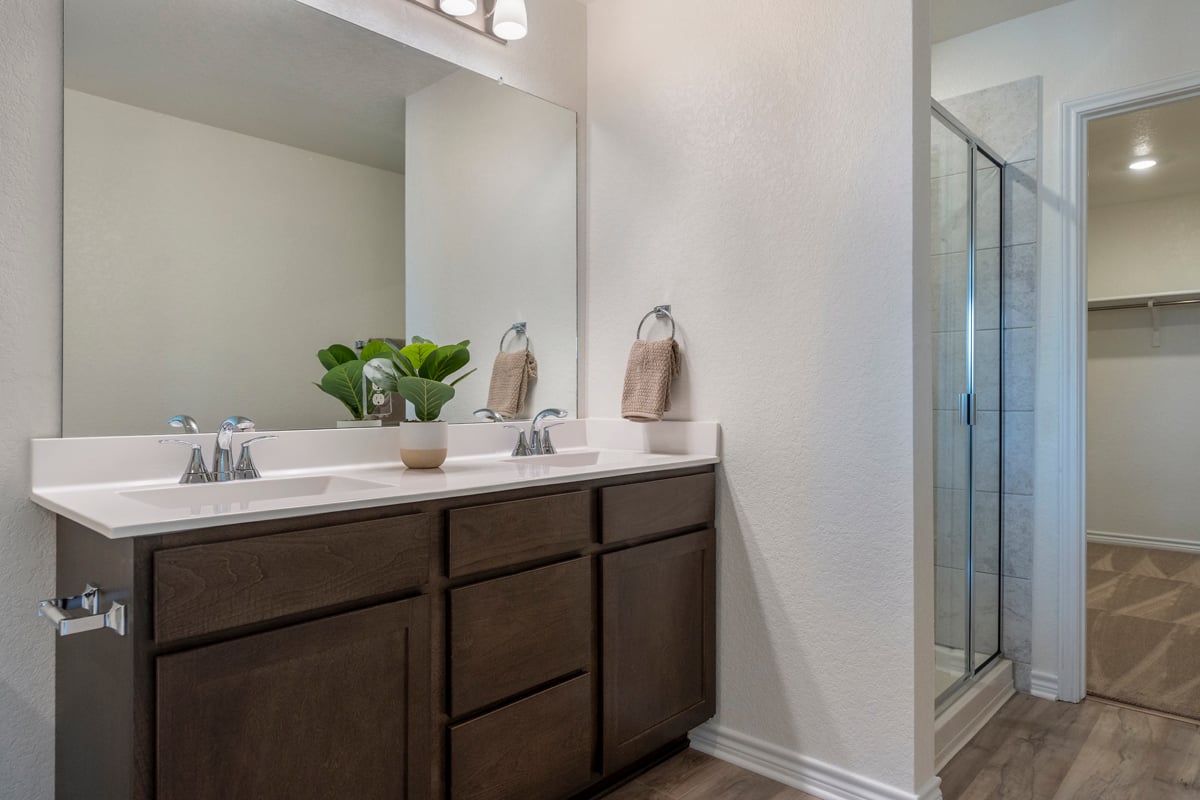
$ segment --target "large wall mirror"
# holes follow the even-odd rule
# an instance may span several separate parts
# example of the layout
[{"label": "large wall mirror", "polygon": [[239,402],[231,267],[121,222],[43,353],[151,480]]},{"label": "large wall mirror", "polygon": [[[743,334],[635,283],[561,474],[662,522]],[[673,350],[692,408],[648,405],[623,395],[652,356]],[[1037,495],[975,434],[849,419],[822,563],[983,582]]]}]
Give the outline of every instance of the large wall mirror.
[{"label": "large wall mirror", "polygon": [[[263,430],[330,428],[351,416],[341,402],[313,386],[326,372],[316,353],[332,344],[423,338],[443,344],[469,340],[475,373],[461,382],[441,418],[460,423],[485,404],[501,338],[516,323],[525,323],[526,336],[507,335],[505,350],[533,352],[538,372],[517,418],[547,406],[576,408],[576,113],[291,0],[66,0],[64,96],[64,436],[159,433],[174,414],[191,414],[208,431],[232,413],[248,416]],[[403,418],[402,402],[376,415]]]}]

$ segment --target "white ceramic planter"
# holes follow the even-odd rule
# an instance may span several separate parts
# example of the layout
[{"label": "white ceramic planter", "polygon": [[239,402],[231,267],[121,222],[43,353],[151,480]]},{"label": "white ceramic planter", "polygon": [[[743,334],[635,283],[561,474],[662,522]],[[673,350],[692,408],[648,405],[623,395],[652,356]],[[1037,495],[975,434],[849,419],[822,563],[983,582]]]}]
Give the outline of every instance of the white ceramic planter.
[{"label": "white ceramic planter", "polygon": [[441,466],[447,458],[448,423],[444,421],[425,422],[413,421],[400,422],[400,431],[401,459],[406,466],[413,469],[433,469]]}]

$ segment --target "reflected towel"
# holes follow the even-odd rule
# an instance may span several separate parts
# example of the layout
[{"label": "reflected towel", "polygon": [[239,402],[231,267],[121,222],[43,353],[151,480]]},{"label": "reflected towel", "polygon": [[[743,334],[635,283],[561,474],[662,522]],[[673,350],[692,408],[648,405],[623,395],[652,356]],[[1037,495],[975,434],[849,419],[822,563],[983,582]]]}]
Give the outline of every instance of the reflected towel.
[{"label": "reflected towel", "polygon": [[670,392],[672,380],[680,373],[680,354],[678,344],[674,338],[653,341],[635,340],[629,354],[622,398],[622,416],[627,420],[645,422],[661,420],[665,412],[670,410]]},{"label": "reflected towel", "polygon": [[528,391],[529,380],[537,378],[537,362],[532,353],[526,350],[513,352],[499,352],[494,361],[488,398],[487,406],[507,419],[515,418],[521,413]]}]

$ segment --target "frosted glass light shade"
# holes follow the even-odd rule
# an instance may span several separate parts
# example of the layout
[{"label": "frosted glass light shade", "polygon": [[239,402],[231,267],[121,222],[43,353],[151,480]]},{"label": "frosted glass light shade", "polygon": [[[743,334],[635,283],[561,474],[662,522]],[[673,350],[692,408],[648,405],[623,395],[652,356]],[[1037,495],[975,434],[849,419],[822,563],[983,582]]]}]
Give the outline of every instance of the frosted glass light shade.
[{"label": "frosted glass light shade", "polygon": [[475,13],[478,7],[477,0],[439,0],[439,7],[442,12],[454,16],[467,16]]},{"label": "frosted glass light shade", "polygon": [[494,11],[492,29],[495,36],[508,41],[524,38],[528,33],[527,13],[525,0],[497,0]]}]

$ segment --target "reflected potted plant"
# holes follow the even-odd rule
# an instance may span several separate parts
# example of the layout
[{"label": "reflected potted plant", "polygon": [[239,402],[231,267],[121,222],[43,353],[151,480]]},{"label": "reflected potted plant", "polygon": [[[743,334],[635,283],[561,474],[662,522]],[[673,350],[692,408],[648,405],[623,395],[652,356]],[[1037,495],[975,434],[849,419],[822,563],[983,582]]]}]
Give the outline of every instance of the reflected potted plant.
[{"label": "reflected potted plant", "polygon": [[430,469],[440,467],[447,457],[448,424],[438,418],[444,405],[455,396],[455,385],[477,370],[472,369],[451,380],[451,376],[465,368],[470,359],[469,341],[440,346],[422,337],[413,336],[410,344],[402,348],[389,347],[387,353],[367,359],[364,368],[365,378],[385,392],[394,392],[412,404],[416,420],[400,423],[400,457],[407,467],[415,469]]},{"label": "reflected potted plant", "polygon": [[366,344],[360,353],[343,344],[334,344],[317,352],[318,359],[327,371],[320,381],[313,383],[322,391],[340,401],[350,413],[350,420],[337,420],[337,427],[378,427],[382,424],[381,420],[370,416],[376,410],[378,395],[370,390],[370,385],[364,378],[364,368],[371,359],[388,356],[394,352],[398,352],[398,348],[385,341],[371,341]]}]

